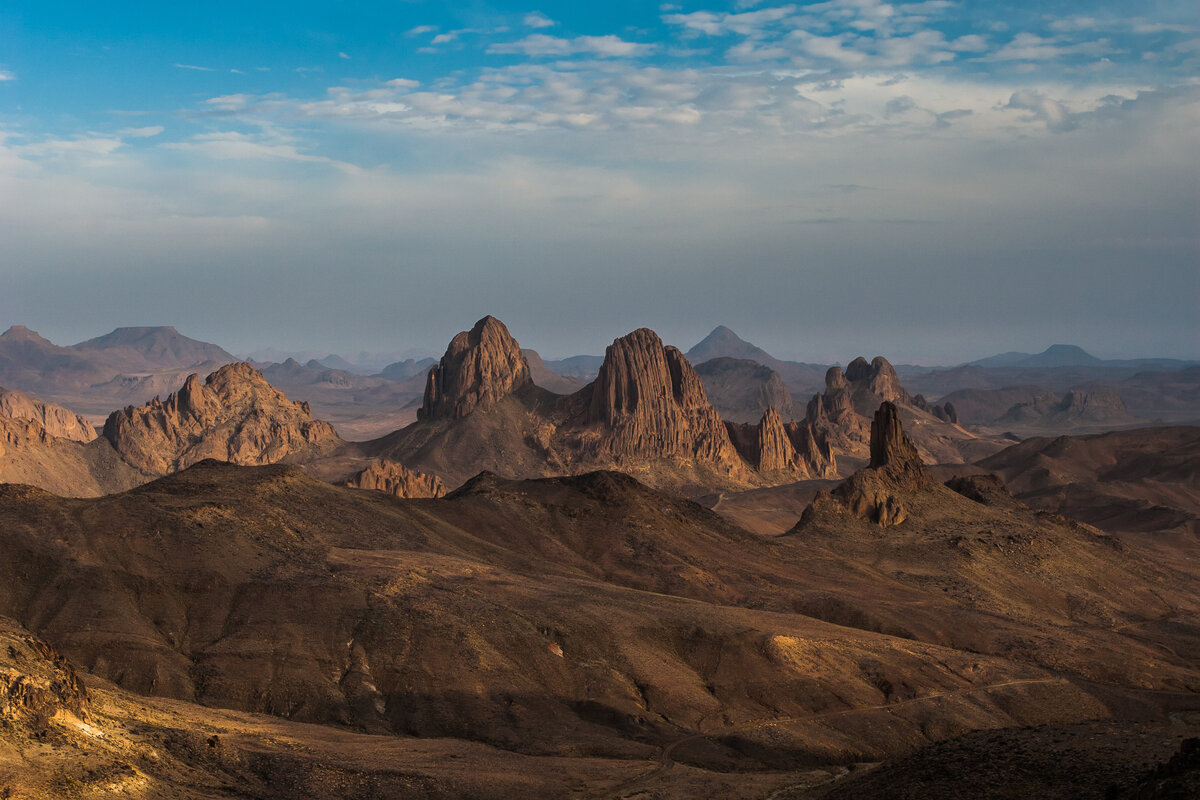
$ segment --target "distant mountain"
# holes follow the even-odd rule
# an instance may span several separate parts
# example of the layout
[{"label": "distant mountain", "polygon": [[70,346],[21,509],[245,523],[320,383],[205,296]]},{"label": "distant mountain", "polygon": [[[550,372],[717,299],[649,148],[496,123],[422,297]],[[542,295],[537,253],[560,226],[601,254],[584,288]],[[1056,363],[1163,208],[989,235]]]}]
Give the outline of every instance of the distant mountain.
[{"label": "distant mountain", "polygon": [[821,365],[780,360],[759,347],[742,339],[728,327],[722,325],[715,328],[710,334],[688,351],[686,356],[691,363],[698,364],[717,358],[728,358],[753,361],[773,369],[795,395],[806,396],[819,391],[824,384],[824,377],[829,365]]},{"label": "distant mountain", "polygon": [[712,332],[687,352],[686,357],[692,364],[699,364],[712,359],[721,357],[754,361],[771,367],[778,360],[757,346],[742,339],[728,327],[722,325],[716,327]]},{"label": "distant mountain", "polygon": [[557,394],[572,394],[584,386],[585,382],[579,378],[563,376],[549,369],[538,353],[534,350],[523,348],[521,352],[526,356],[534,384]]},{"label": "distant mountain", "polygon": [[574,378],[585,382],[589,382],[595,379],[604,360],[604,356],[578,355],[563,359],[544,361],[545,366],[556,374],[568,378]]},{"label": "distant mountain", "polygon": [[380,371],[377,376],[388,380],[399,381],[407,380],[418,375],[424,375],[438,361],[433,358],[425,358],[418,360],[411,358],[389,364]]},{"label": "distant mountain", "polygon": [[1062,344],[1054,344],[1041,353],[1022,360],[1015,366],[1037,368],[1083,366],[1100,366],[1106,362],[1091,355],[1078,346]]},{"label": "distant mountain", "polygon": [[71,349],[82,352],[101,354],[107,363],[132,371],[194,366],[209,363],[219,364],[232,363],[238,359],[218,346],[184,336],[171,326],[154,327],[126,327],[118,328],[108,334],[79,343]]}]

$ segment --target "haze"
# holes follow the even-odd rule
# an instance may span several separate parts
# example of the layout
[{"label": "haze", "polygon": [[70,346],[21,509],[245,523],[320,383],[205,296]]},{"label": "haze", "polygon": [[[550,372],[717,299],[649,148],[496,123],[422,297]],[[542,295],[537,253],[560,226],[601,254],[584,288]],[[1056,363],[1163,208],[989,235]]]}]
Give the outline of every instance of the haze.
[{"label": "haze", "polygon": [[601,350],[613,338],[645,324],[685,348],[724,323],[779,357],[823,362],[882,352],[894,361],[951,362],[1072,341],[1101,356],[1198,356],[1197,12],[1191,2],[1062,2],[1053,6],[856,0],[781,5],[738,3],[639,4],[471,3],[205,4],[203,12],[130,3],[9,2],[0,24],[0,327],[25,323],[58,343],[76,342],[124,325],[167,324],[238,353],[268,346],[342,351],[440,348],[467,321],[492,313],[504,319],[523,343],[553,357]]}]

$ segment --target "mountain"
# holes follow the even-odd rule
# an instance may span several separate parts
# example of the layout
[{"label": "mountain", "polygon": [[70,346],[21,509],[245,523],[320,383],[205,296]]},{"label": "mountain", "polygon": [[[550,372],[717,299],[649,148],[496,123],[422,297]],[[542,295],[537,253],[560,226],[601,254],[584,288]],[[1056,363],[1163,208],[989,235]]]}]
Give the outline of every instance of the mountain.
[{"label": "mountain", "polygon": [[1097,435],[1031,438],[982,460],[979,465],[1002,476],[1020,500],[1032,506],[1087,522],[1114,533],[1153,533],[1160,544],[1173,540],[1193,541],[1200,532],[1200,427],[1151,427],[1111,432]]},{"label": "mountain", "polygon": [[522,349],[522,353],[525,357],[531,372],[531,377],[536,385],[556,394],[570,394],[576,392],[586,384],[578,378],[560,375],[549,368],[536,351],[529,349]]},{"label": "mountain", "polygon": [[155,370],[169,368],[184,368],[206,363],[227,364],[238,360],[219,346],[192,339],[181,334],[172,326],[155,327],[126,327],[118,328],[108,334],[79,343],[72,348],[76,351],[99,354],[107,364],[111,364],[125,371]]},{"label": "mountain", "polygon": [[1110,390],[1099,389],[1091,391],[1070,391],[1061,397],[1053,395],[1035,397],[1030,401],[1016,404],[993,422],[1002,427],[1022,426],[1045,427],[1062,427],[1086,425],[1120,426],[1134,422],[1119,395]]},{"label": "mountain", "polygon": [[726,326],[718,326],[704,339],[687,352],[687,357],[690,362],[697,365],[716,358],[728,358],[754,361],[777,372],[788,387],[797,394],[808,394],[820,387],[826,366],[786,361],[775,358],[760,348],[742,339]]},{"label": "mountain", "polygon": [[586,382],[594,380],[603,361],[603,356],[579,355],[563,359],[545,361],[546,367],[553,372],[563,377],[576,379]]},{"label": "mountain", "polygon": [[203,385],[196,374],[190,375],[180,390],[161,402],[156,398],[144,406],[113,412],[105,423],[103,434],[124,461],[148,476],[161,476],[210,458],[246,465],[260,465],[286,460],[309,459],[335,451],[342,444],[331,424],[313,419],[308,405],[291,401],[247,363],[230,364],[209,375]]},{"label": "mountain", "polygon": [[718,326],[687,352],[686,356],[690,362],[698,364],[716,358],[728,358],[749,360],[766,365],[777,360],[762,349],[740,338],[730,329],[724,326]]},{"label": "mountain", "polygon": [[803,416],[804,408],[796,404],[782,379],[776,371],[753,360],[717,357],[698,364],[695,368],[704,385],[705,391],[723,419],[735,422],[748,422],[758,419],[769,408],[774,408],[783,418],[790,419]]},{"label": "mountain", "polygon": [[1039,354],[1030,356],[1018,362],[1013,366],[1032,368],[1094,366],[1103,365],[1103,361],[1093,356],[1077,346],[1061,344],[1054,344]]},{"label": "mountain", "polygon": [[440,363],[430,370],[418,423],[363,447],[366,454],[399,461],[423,472],[439,475],[452,486],[483,469],[512,477],[534,477],[602,469],[623,469],[654,485],[703,489],[719,486],[748,485],[759,480],[734,447],[696,372],[676,348],[665,346],[654,332],[642,328],[612,342],[594,382],[567,396],[556,395],[535,385],[527,358],[500,320],[486,316],[471,329],[454,337]]},{"label": "mountain", "polygon": [[418,376],[424,376],[432,366],[436,364],[438,360],[431,358],[424,358],[419,360],[409,359],[387,365],[377,376],[395,381],[403,381]]},{"label": "mountain", "polygon": [[949,420],[954,414],[943,406],[932,406],[920,396],[912,397],[902,385],[896,371],[884,357],[878,355],[870,362],[859,356],[844,369],[835,366],[827,370],[825,391],[812,397],[806,409],[805,422],[838,456],[843,471],[862,464],[870,455],[870,433],[871,417],[881,402],[895,403],[899,413],[913,432],[913,438],[922,457],[934,463],[956,463],[971,462],[1003,448],[1007,443],[993,437],[970,432]]},{"label": "mountain", "polygon": [[348,479],[344,485],[351,488],[380,491],[401,498],[435,498],[444,496],[448,493],[445,485],[439,478],[416,472],[396,462],[383,460],[374,462]]}]

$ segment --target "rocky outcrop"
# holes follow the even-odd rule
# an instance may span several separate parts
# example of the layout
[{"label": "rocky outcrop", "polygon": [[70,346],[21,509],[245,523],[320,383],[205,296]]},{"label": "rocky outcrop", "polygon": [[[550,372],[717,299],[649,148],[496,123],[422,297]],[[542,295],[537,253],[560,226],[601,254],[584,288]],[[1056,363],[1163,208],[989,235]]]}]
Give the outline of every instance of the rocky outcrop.
[{"label": "rocky outcrop", "polygon": [[0,416],[12,419],[23,419],[37,422],[50,436],[86,443],[97,438],[95,428],[82,417],[59,405],[39,401],[20,391],[8,390],[0,387]]},{"label": "rocky outcrop", "polygon": [[488,409],[504,398],[532,385],[530,368],[517,342],[498,319],[488,316],[477,322],[471,331],[456,334],[441,360],[428,374],[423,404],[417,415],[419,420],[460,419],[479,409]]},{"label": "rocky outcrop", "polygon": [[610,458],[617,462],[630,459],[693,459],[730,476],[751,477],[734,446],[716,410],[709,402],[699,376],[677,348],[665,345],[653,331],[643,328],[616,340],[607,348],[604,362],[594,383],[582,390],[578,398],[586,403],[582,423],[600,428],[599,436],[592,441],[593,455]]},{"label": "rocky outcrop", "polygon": [[957,424],[959,420],[958,414],[954,404],[948,401],[942,404],[932,404],[922,394],[918,394],[912,397],[911,402],[913,406],[931,414],[941,421]]},{"label": "rocky outcrop", "polygon": [[50,645],[32,635],[13,620],[0,616],[0,720],[5,728],[28,727],[39,733],[51,721],[86,721],[90,714],[90,703],[87,691],[72,665]]},{"label": "rocky outcrop", "polygon": [[105,423],[103,435],[110,441],[122,459],[146,475],[162,476],[209,458],[249,466],[318,456],[335,450],[342,442],[330,424],[313,418],[307,403],[293,402],[266,381],[261,373],[246,363],[230,364],[209,375],[203,385],[195,374],[188,377],[183,387],[164,402],[156,398],[144,406],[113,412]]},{"label": "rocky outcrop", "polygon": [[414,471],[395,461],[383,460],[373,463],[347,480],[345,485],[351,488],[382,491],[400,498],[438,498],[447,495],[447,488],[439,477]]},{"label": "rocky outcrop", "polygon": [[830,449],[806,423],[784,423],[774,408],[768,408],[757,426],[727,422],[726,427],[735,446],[742,457],[764,475],[771,476],[787,475],[791,480],[836,477],[836,461]]},{"label": "rocky outcrop", "polygon": [[883,402],[875,413],[870,432],[870,466],[855,473],[830,493],[819,492],[802,516],[800,526],[816,515],[831,513],[844,513],[885,527],[901,524],[909,515],[904,497],[931,485],[932,481],[914,445],[903,432],[895,403]]}]

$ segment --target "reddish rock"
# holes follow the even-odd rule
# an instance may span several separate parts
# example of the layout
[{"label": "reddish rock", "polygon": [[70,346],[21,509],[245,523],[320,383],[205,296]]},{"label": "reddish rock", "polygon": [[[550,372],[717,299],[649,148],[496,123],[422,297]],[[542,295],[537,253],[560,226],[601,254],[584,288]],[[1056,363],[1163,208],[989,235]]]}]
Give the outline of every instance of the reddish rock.
[{"label": "reddish rock", "polygon": [[432,368],[428,375],[423,405],[418,414],[419,420],[460,419],[479,409],[488,409],[504,398],[533,385],[529,365],[519,346],[502,322],[490,315],[477,322],[471,331],[456,334],[439,363]]},{"label": "reddish rock", "polygon": [[439,477],[414,471],[395,461],[383,460],[373,463],[347,481],[346,485],[351,488],[382,491],[400,498],[439,498],[447,495],[447,488]]},{"label": "reddish rock", "polygon": [[729,475],[748,479],[750,474],[731,441],[724,425],[707,397],[699,376],[677,348],[665,345],[653,331],[643,328],[616,340],[607,348],[604,362],[594,383],[580,392],[579,398],[587,400],[584,424],[602,428],[593,445],[597,454],[615,459],[694,459]]},{"label": "reddish rock", "polygon": [[37,422],[50,436],[86,443],[97,438],[95,428],[82,417],[61,406],[37,400],[22,392],[14,390],[7,390],[0,387],[0,416],[12,419],[23,419]]},{"label": "reddish rock", "polygon": [[204,385],[195,374],[189,376],[181,389],[162,402],[157,398],[142,407],[128,407],[109,416],[103,434],[126,462],[146,475],[165,475],[209,458],[245,465],[259,465],[319,456],[337,448],[342,442],[330,424],[313,418],[307,404],[292,401],[266,381],[260,372],[244,362],[225,366],[208,376]]}]

